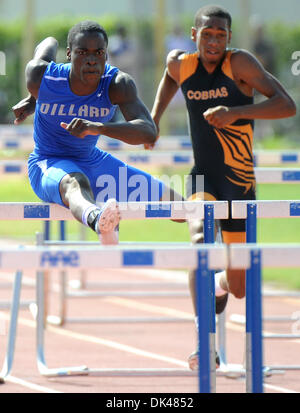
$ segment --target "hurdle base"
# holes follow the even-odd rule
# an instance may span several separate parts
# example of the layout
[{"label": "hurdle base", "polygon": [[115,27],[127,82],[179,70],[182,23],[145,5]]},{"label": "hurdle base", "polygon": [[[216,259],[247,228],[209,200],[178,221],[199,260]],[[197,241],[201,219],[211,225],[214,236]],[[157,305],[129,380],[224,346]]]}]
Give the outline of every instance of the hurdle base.
[{"label": "hurdle base", "polygon": [[47,318],[47,323],[51,325],[60,326],[64,325],[65,323],[76,324],[93,324],[100,323],[104,324],[111,323],[131,323],[129,324],[138,323],[174,323],[174,322],[178,323],[183,322],[181,323],[193,322],[193,317],[180,318],[178,317],[115,317],[81,318],[80,317],[64,318],[64,319],[58,316],[50,315]]},{"label": "hurdle base", "polygon": [[[116,377],[198,377],[198,371],[193,371],[186,368],[109,368],[89,368],[86,366],[55,368],[48,368],[44,363],[39,363],[38,368],[41,375],[48,378],[55,377],[84,376]],[[216,371],[216,376],[232,379],[246,378],[246,370],[242,365],[236,364],[222,364]],[[278,371],[266,368],[264,370],[264,377],[269,377],[273,374],[283,374],[283,371]]]},{"label": "hurdle base", "polygon": [[[217,376],[221,376],[233,379],[245,378],[246,376],[246,370],[244,366],[240,364],[234,364],[230,363],[226,364],[221,362],[219,369],[216,370],[217,374]],[[277,368],[274,365],[274,368],[266,366],[263,369],[263,373],[264,377],[270,377],[275,374],[285,374],[285,370]]]},{"label": "hurdle base", "polygon": [[45,364],[41,363],[38,363],[38,368],[41,375],[49,378],[52,377],[58,377],[79,376],[85,376],[89,374],[88,372],[89,370],[87,366],[83,365],[84,366],[72,367],[52,368],[48,368]]},{"label": "hurdle base", "polygon": [[92,376],[113,377],[147,377],[152,376],[161,377],[159,376],[166,377],[180,377],[185,376],[197,377],[199,372],[194,371],[184,368],[180,369],[172,368],[93,368],[88,370],[88,374]]},{"label": "hurdle base", "polygon": [[[193,371],[186,368],[88,368],[87,366],[58,368],[49,368],[43,364],[39,366],[39,370],[42,375],[46,377],[64,377],[80,375],[84,375],[106,377],[172,377],[198,377],[198,371]],[[220,377],[234,378],[245,377],[245,370],[239,365],[230,364],[222,368],[222,367],[216,370],[216,375]]]}]

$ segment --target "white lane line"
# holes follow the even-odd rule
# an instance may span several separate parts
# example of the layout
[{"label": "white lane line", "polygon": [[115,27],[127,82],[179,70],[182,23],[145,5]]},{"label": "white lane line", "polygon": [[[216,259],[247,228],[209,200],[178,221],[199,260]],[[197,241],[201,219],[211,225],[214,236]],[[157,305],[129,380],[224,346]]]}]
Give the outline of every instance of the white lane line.
[{"label": "white lane line", "polygon": [[9,376],[5,377],[5,381],[8,382],[20,385],[21,386],[40,392],[47,393],[64,393],[62,392],[57,390],[42,386],[36,384],[16,377],[15,376],[7,375]]},{"label": "white lane line", "polygon": [[264,387],[269,389],[272,390],[273,390],[284,393],[299,393],[299,392],[288,389],[281,387],[268,384],[264,384]]},{"label": "white lane line", "polygon": [[182,311],[171,308],[155,305],[139,302],[132,300],[123,298],[115,297],[106,297],[105,301],[124,307],[137,309],[145,311],[152,313],[156,313],[168,316],[170,316],[193,320],[194,317],[192,313]]},{"label": "white lane line", "polygon": [[[48,325],[47,330],[59,335],[87,342],[101,345],[130,353],[144,357],[158,360],[177,365],[183,367],[188,368],[188,363],[184,361],[174,358],[154,353],[139,349],[135,347],[127,345],[114,341],[93,336],[75,332],[75,331],[60,328]],[[33,321],[27,319],[19,318],[19,323],[27,326],[32,328],[36,328],[36,323]]]},{"label": "white lane line", "polygon": [[148,358],[154,359],[173,364],[183,367],[188,368],[188,363],[178,359],[150,352],[131,346],[120,343],[110,340],[104,339],[97,337],[75,332],[67,329],[62,330],[56,327],[50,326],[47,329],[57,334],[96,344],[103,345],[107,347],[123,351],[140,356]]},{"label": "white lane line", "polygon": [[[182,311],[166,307],[151,304],[143,303],[139,301],[135,301],[130,299],[115,297],[107,297],[103,300],[117,305],[124,306],[130,308],[135,308],[141,310],[164,315],[182,318],[191,319],[193,320],[194,316],[192,313]],[[226,328],[233,331],[237,331],[245,334],[245,325],[240,325],[230,321],[226,321]],[[290,341],[291,342],[300,344],[300,339],[296,339],[291,338]],[[274,334],[274,333],[264,330],[263,331],[264,334],[268,335]]]},{"label": "white lane line", "polygon": [[[96,337],[76,332],[69,330],[51,326],[47,326],[47,330],[57,334],[71,338],[74,338],[83,341],[106,346],[112,348],[130,353],[141,356],[158,360],[188,368],[188,363],[178,359],[168,357],[138,349],[138,348],[122,344],[114,341],[103,339]],[[264,384],[265,387],[273,390],[285,393],[299,393],[296,391],[292,390],[281,387],[268,384]],[[19,318],[19,323],[32,328],[36,328],[36,323],[32,321],[27,319]],[[45,389],[49,392],[60,393],[59,391],[54,390],[40,386],[32,384],[35,387],[40,389]],[[23,382],[21,379],[13,378],[15,380],[19,380]],[[11,378],[13,376],[7,376],[7,378]],[[44,391],[46,390],[39,390]]]}]

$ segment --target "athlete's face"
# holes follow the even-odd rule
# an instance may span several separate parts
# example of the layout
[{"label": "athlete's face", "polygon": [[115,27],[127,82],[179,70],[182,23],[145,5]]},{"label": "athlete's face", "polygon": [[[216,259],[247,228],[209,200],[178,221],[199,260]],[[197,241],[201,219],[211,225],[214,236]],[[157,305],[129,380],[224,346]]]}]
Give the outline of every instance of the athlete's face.
[{"label": "athlete's face", "polygon": [[71,49],[67,47],[67,56],[72,64],[72,75],[83,83],[86,84],[91,84],[98,83],[105,70],[105,65],[107,57],[107,44],[102,34],[97,32],[90,33],[78,33],[74,38]]},{"label": "athlete's face", "polygon": [[192,30],[192,38],[196,44],[199,55],[203,63],[212,64],[217,64],[221,60],[223,56],[227,46],[230,41],[231,37],[231,31],[228,25],[228,21],[224,18],[214,17],[202,16],[200,25],[197,28],[193,27]]}]

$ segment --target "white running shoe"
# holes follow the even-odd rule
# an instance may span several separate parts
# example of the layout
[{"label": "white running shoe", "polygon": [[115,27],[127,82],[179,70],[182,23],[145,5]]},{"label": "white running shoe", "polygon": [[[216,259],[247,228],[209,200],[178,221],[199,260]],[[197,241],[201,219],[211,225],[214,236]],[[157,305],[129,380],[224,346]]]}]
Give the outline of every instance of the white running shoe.
[{"label": "white running shoe", "polygon": [[[196,351],[189,356],[188,360],[189,368],[194,371],[199,369],[199,353],[200,352]],[[215,352],[216,358],[216,368],[217,370],[220,366],[220,358],[217,352],[217,351]]]},{"label": "white running shoe", "polygon": [[121,217],[120,216],[119,208],[116,200],[112,198],[107,200],[101,211],[101,213],[98,221],[99,237],[100,240],[103,245],[114,245],[118,244],[119,239],[118,234],[118,225]]}]

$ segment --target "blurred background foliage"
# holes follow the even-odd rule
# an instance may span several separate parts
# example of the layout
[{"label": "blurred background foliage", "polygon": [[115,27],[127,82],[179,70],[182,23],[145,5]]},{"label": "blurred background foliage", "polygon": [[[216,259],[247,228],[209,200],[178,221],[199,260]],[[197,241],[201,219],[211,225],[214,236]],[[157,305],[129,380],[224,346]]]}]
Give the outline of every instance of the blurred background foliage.
[{"label": "blurred background foliage", "polygon": [[[138,62],[136,80],[141,98],[150,110],[158,83],[158,79],[155,75],[157,57],[155,53],[155,22],[152,17],[146,18],[142,17],[137,21],[126,17],[122,18],[108,15],[99,17],[87,15],[70,17],[62,15],[37,21],[35,28],[35,45],[48,36],[56,36],[60,46],[57,61],[64,61],[67,35],[70,28],[79,21],[89,19],[97,21],[104,26],[109,36],[113,36],[120,24],[127,28],[128,34],[136,40],[138,47]],[[13,122],[12,106],[24,97],[20,80],[24,78],[22,62],[22,39],[25,29],[24,20],[6,21],[0,21],[0,50],[6,54],[6,76],[0,76],[0,124],[9,124]],[[274,73],[288,90],[299,106],[300,100],[300,87],[299,76],[292,75],[291,68],[293,62],[291,58],[292,51],[300,50],[300,25],[294,25],[276,21],[266,24],[265,31],[271,40],[275,51]],[[257,143],[258,147],[263,140],[268,147],[268,138],[271,146],[278,141],[280,147],[299,147],[298,138],[298,133],[300,126],[300,117],[299,113],[295,118],[272,121],[271,128],[257,134]],[[167,130],[167,134],[182,135],[187,133],[185,109],[180,105],[181,116],[176,116],[176,122],[170,121]],[[191,16],[181,16],[181,26],[185,35],[189,36],[192,23]],[[238,26],[238,22],[233,24],[233,38],[231,46],[238,47]],[[166,22],[165,33],[172,32],[172,20]],[[161,76],[163,72],[164,61],[161,61]]]}]

